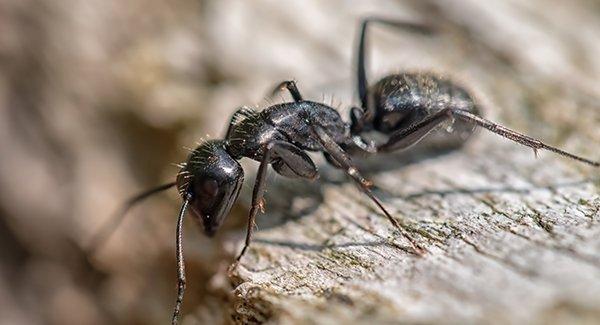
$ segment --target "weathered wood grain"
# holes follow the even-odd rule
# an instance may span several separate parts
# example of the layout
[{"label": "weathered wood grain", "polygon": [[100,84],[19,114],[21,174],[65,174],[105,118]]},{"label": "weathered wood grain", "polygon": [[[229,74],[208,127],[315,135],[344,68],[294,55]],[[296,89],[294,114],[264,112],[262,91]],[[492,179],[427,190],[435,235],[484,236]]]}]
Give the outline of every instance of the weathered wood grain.
[{"label": "weathered wood grain", "polygon": [[[309,188],[323,192],[317,200],[302,187],[296,189],[285,180],[276,181],[267,195],[267,202],[276,201],[258,222],[256,238],[249,252],[229,277],[234,289],[230,312],[234,320],[241,323],[394,323],[398,322],[455,323],[600,323],[600,204],[598,171],[544,152],[538,160],[533,152],[481,130],[462,150],[440,155],[417,155],[410,153],[384,156],[361,162],[361,168],[369,173],[386,205],[429,252],[420,258],[407,252],[408,243],[351,183],[340,182],[340,175],[327,168],[319,184]],[[598,158],[600,113],[595,94],[589,91],[599,84],[579,77],[578,60],[568,55],[570,44],[587,41],[576,35],[577,26],[558,26],[548,19],[558,12],[532,13],[516,4],[467,2],[455,7],[432,1],[430,5],[438,10],[432,19],[443,22],[448,38],[421,51],[439,53],[440,68],[450,71],[460,56],[469,61],[461,73],[469,75],[469,86],[486,95],[487,113],[497,120],[571,150]],[[314,210],[295,212],[291,207],[301,207],[312,201]],[[561,52],[544,55],[544,46]],[[528,37],[541,36],[527,47]],[[388,49],[379,59],[394,52]],[[576,8],[565,17],[578,13]],[[513,24],[523,24],[518,31]]]},{"label": "weathered wood grain", "polygon": [[600,203],[597,180],[585,179],[550,159],[534,160],[529,152],[521,152],[491,139],[485,139],[468,151],[432,158],[404,168],[373,174],[372,179],[379,185],[386,204],[429,251],[424,257],[417,257],[406,252],[407,243],[351,184],[323,185],[324,200],[315,212],[273,228],[259,231],[255,243],[234,274],[238,299],[235,314],[242,321],[273,319],[300,323],[305,321],[324,322],[341,318],[367,324],[375,319],[383,321],[454,322],[524,322],[569,319],[598,319],[600,296],[600,226],[598,222]]}]

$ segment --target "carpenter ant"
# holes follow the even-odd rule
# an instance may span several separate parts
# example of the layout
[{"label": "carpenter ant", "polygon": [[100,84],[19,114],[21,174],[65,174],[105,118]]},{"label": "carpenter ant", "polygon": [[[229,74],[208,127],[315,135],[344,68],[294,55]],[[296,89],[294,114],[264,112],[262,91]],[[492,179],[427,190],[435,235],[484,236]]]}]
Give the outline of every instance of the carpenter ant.
[{"label": "carpenter ant", "polygon": [[[202,224],[205,234],[210,237],[218,230],[237,198],[243,181],[243,171],[238,160],[247,157],[260,162],[254,186],[244,246],[236,259],[236,266],[250,245],[257,212],[263,209],[266,176],[269,164],[279,174],[286,177],[314,180],[318,175],[317,168],[306,151],[322,152],[329,163],[343,170],[380,209],[392,224],[410,243],[415,253],[420,254],[424,251],[397,220],[393,218],[371,191],[372,183],[363,177],[351,160],[349,154],[389,152],[402,150],[414,145],[439,126],[452,123],[461,127],[464,132],[470,133],[478,126],[533,149],[545,149],[596,167],[600,164],[564,151],[480,117],[478,107],[467,91],[450,80],[431,74],[405,73],[389,75],[368,88],[365,66],[365,48],[367,27],[374,22],[420,32],[428,32],[427,26],[378,18],[367,18],[362,21],[359,40],[357,80],[361,106],[351,108],[350,123],[345,123],[335,109],[322,103],[304,100],[294,81],[283,81],[274,91],[288,89],[294,101],[271,106],[259,112],[246,108],[239,109],[233,115],[224,139],[206,141],[193,150],[179,172],[175,181],[144,192],[129,200],[121,211],[92,241],[92,249],[98,248],[122,219],[126,212],[134,205],[147,197],[175,186],[183,199],[176,226],[176,255],[178,267],[178,294],[171,323],[177,324],[186,284],[182,242],[184,214],[189,206],[195,220]],[[387,141],[378,144],[363,137],[367,131],[375,131],[387,136]]]}]

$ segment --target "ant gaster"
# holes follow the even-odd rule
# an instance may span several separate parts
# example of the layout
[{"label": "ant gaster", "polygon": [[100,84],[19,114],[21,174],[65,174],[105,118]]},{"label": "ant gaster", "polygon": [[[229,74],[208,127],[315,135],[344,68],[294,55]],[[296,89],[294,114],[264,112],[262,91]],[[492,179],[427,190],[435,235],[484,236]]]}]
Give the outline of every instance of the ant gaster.
[{"label": "ant gaster", "polygon": [[[462,131],[468,133],[478,126],[535,150],[544,149],[598,167],[599,163],[574,155],[480,117],[478,106],[466,90],[449,80],[433,74],[421,73],[404,73],[389,75],[368,87],[365,66],[366,57],[365,50],[367,27],[373,22],[425,33],[430,31],[426,26],[378,18],[367,18],[362,21],[359,40],[357,82],[361,106],[351,108],[350,124],[345,122],[334,108],[321,103],[304,100],[294,81],[284,81],[274,90],[287,89],[295,101],[274,105],[260,112],[243,107],[233,114],[225,139],[206,141],[193,150],[178,174],[176,181],[147,191],[129,200],[121,211],[95,238],[91,247],[96,248],[104,241],[132,206],[153,194],[176,186],[183,199],[176,226],[176,255],[178,267],[178,295],[171,323],[177,324],[186,284],[182,242],[184,214],[189,206],[193,218],[201,223],[206,235],[212,236],[221,225],[239,195],[244,173],[238,161],[246,157],[260,162],[254,186],[244,245],[235,262],[240,260],[250,245],[257,212],[263,209],[266,176],[269,164],[281,176],[314,180],[318,174],[317,168],[307,152],[323,152],[329,163],[343,170],[380,209],[392,224],[409,242],[414,252],[420,254],[424,251],[397,220],[393,218],[371,191],[371,182],[364,178],[351,161],[349,153],[376,153],[403,150],[417,143],[437,127],[450,123],[460,124]],[[376,131],[387,136],[387,141],[377,144],[363,137],[366,131]]]}]

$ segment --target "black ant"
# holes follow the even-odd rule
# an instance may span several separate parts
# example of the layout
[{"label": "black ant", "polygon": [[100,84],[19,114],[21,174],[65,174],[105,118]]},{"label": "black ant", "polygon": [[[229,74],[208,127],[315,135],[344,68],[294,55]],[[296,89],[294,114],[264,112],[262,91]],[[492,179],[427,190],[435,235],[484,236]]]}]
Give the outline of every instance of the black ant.
[{"label": "black ant", "polygon": [[[335,109],[322,103],[304,100],[294,81],[284,81],[274,90],[288,89],[294,101],[275,105],[259,112],[244,107],[233,113],[225,139],[206,141],[193,150],[179,172],[176,181],[149,190],[129,200],[117,216],[95,238],[91,246],[94,250],[104,241],[132,206],[151,195],[176,186],[183,199],[176,226],[176,256],[178,267],[178,295],[171,322],[176,325],[182,302],[186,283],[182,243],[183,221],[187,208],[191,208],[193,218],[201,223],[207,236],[213,236],[221,225],[237,198],[243,182],[243,171],[238,161],[245,157],[261,162],[254,186],[248,219],[245,243],[234,264],[238,263],[250,245],[257,212],[263,209],[266,176],[269,164],[280,175],[291,178],[316,179],[318,175],[317,167],[306,152],[323,152],[329,163],[343,170],[380,209],[392,224],[410,243],[415,253],[420,254],[424,251],[401,225],[384,207],[371,190],[372,183],[363,177],[351,161],[349,153],[376,153],[402,150],[414,145],[435,129],[447,123],[461,124],[468,134],[479,126],[508,139],[537,150],[545,149],[596,167],[600,164],[564,151],[480,117],[478,107],[467,91],[450,80],[432,74],[404,73],[389,75],[368,88],[365,67],[365,48],[367,27],[374,22],[415,31],[428,33],[428,28],[421,25],[378,18],[367,18],[362,21],[359,40],[357,80],[361,106],[351,108],[351,122],[346,124]],[[364,132],[375,131],[387,136],[387,142],[378,144],[363,138]]]}]

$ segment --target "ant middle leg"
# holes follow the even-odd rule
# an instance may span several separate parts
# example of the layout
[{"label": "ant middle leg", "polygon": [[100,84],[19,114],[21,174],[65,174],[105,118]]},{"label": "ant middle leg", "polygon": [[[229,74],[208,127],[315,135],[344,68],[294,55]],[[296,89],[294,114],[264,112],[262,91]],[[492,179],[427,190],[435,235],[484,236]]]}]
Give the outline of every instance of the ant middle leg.
[{"label": "ant middle leg", "polygon": [[299,148],[292,144],[287,142],[276,141],[268,144],[260,164],[257,174],[253,191],[251,208],[248,217],[247,232],[244,246],[242,250],[236,258],[236,263],[238,263],[249,247],[254,229],[256,216],[259,210],[264,211],[264,200],[265,184],[267,173],[268,165],[273,164],[274,169],[280,174],[287,177],[298,178],[314,179],[318,176],[317,168],[314,163],[306,153]]},{"label": "ant middle leg", "polygon": [[333,165],[344,170],[349,177],[354,181],[355,181],[363,193],[367,195],[378,207],[384,214],[393,226],[400,231],[403,236],[409,241],[415,253],[420,255],[425,251],[408,232],[402,224],[392,217],[392,216],[383,205],[381,201],[377,198],[371,190],[373,183],[362,176],[362,175],[354,165],[351,160],[348,154],[329,136],[325,130],[318,126],[313,126],[313,130],[317,138],[330,158],[334,161]]}]

